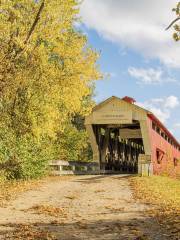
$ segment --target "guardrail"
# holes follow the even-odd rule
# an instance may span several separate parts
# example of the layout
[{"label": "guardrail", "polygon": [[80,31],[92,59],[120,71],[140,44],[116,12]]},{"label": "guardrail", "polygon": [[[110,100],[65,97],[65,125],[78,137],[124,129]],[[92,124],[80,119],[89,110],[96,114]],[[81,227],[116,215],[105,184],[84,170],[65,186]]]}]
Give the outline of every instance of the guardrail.
[{"label": "guardrail", "polygon": [[99,164],[95,162],[87,162],[69,161],[57,160],[53,160],[49,162],[49,167],[50,165],[52,175],[77,175],[90,174],[88,175],[95,174],[99,174],[100,172],[99,168]]},{"label": "guardrail", "polygon": [[[105,174],[122,174],[123,172],[121,171],[100,169],[100,167],[99,163],[95,162],[89,162],[69,161],[57,160],[53,160],[49,162],[49,165],[51,169],[51,174],[54,175],[86,175]],[[144,155],[140,157],[139,162],[139,169],[138,173],[143,176],[147,175],[148,177],[151,173],[151,169],[150,166],[151,166],[149,161],[144,161],[147,159],[144,159]],[[123,173],[129,174],[131,173],[125,172]]]}]

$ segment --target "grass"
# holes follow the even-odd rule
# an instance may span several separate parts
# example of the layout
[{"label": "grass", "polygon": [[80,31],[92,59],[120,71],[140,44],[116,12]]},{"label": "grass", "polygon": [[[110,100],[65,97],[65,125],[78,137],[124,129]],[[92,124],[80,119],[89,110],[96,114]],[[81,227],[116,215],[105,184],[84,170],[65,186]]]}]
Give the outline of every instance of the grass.
[{"label": "grass", "polygon": [[154,176],[150,177],[137,177],[131,178],[130,182],[134,193],[134,197],[144,203],[152,204],[155,207],[148,213],[153,216],[157,219],[158,223],[165,227],[171,234],[173,239],[180,239],[180,180],[177,180],[166,177],[158,176]]}]

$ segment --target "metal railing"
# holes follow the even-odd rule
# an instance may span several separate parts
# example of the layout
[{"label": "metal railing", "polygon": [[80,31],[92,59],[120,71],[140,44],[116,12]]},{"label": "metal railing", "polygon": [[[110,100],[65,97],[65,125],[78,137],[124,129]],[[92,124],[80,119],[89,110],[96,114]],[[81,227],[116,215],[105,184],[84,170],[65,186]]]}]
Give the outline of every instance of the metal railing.
[{"label": "metal railing", "polygon": [[54,175],[72,175],[95,174],[99,174],[100,172],[99,168],[99,164],[95,162],[88,162],[70,161],[57,160],[53,160],[49,162],[49,165],[51,169],[51,173]]}]

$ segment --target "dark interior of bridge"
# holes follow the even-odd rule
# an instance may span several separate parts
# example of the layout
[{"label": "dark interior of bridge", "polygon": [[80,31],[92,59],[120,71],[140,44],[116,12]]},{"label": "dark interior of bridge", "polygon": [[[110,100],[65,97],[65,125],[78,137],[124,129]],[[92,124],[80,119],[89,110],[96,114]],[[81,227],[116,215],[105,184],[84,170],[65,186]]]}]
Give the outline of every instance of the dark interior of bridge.
[{"label": "dark interior of bridge", "polygon": [[113,125],[93,125],[93,129],[95,134],[99,150],[100,160],[100,165],[101,169],[121,173],[138,173],[138,158],[139,154],[144,154],[144,150],[142,138],[139,133],[140,133],[140,126],[138,122],[134,122],[133,124]]}]

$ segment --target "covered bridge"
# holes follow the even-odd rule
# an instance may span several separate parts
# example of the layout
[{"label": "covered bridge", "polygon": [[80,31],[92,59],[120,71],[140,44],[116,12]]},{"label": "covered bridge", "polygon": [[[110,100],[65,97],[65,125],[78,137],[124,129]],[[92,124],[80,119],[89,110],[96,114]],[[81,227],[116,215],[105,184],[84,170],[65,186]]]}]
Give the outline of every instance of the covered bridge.
[{"label": "covered bridge", "polygon": [[115,171],[121,173],[140,173],[144,170],[149,174],[158,174],[165,173],[171,175],[180,175],[180,144],[175,138],[153,113],[136,105],[135,100],[129,97],[120,98],[113,96],[94,107],[91,114],[85,118],[85,124],[89,137],[93,152],[93,160],[98,163],[101,170],[106,171]]}]

